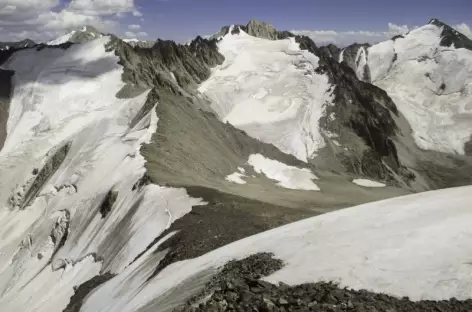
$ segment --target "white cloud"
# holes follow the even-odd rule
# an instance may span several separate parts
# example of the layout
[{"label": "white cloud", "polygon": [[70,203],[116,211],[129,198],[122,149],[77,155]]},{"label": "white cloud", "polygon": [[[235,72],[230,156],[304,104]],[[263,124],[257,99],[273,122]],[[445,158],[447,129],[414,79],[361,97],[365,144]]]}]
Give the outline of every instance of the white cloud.
[{"label": "white cloud", "polygon": [[[412,29],[417,28],[417,26],[410,27],[406,25],[397,25],[393,23],[388,23],[386,31],[370,31],[366,30],[352,31],[317,30],[310,30],[292,31],[293,33],[307,36],[314,40],[318,45],[325,45],[331,43],[338,45],[340,48],[354,43],[371,43],[371,44],[387,40],[397,35],[405,34]],[[458,25],[452,26],[470,38],[472,38],[472,31],[468,25],[463,23]]]},{"label": "white cloud", "polygon": [[457,24],[459,25],[454,26],[454,28],[466,36],[470,39],[472,40],[472,29],[467,24],[463,23],[461,24]]},{"label": "white cloud", "polygon": [[0,41],[20,40],[25,38],[29,38],[38,41],[47,40],[63,34],[71,29],[86,25],[91,25],[104,32],[116,32],[118,24],[117,17],[127,13],[132,13],[137,11],[134,4],[134,0],[70,0],[62,6],[59,0],[0,0],[0,26],[3,30],[0,34]]},{"label": "white cloud", "polygon": [[133,16],[137,17],[141,17],[144,15],[139,11],[137,10],[132,12]]},{"label": "white cloud", "polygon": [[136,33],[131,31],[126,31],[125,34],[126,38],[131,39],[141,37],[146,37],[149,35],[145,32],[140,32]]},{"label": "white cloud", "polygon": [[126,31],[125,34],[126,37],[130,39],[137,37],[137,34],[133,32],[129,31]]},{"label": "white cloud", "polygon": [[136,24],[131,24],[133,25],[128,25],[128,28],[131,30],[137,30],[141,29],[141,26]]},{"label": "white cloud", "polygon": [[394,36],[408,32],[409,28],[405,25],[397,25],[392,23],[388,23],[388,27],[386,31],[369,31],[367,30],[351,31],[317,30],[311,30],[293,31],[294,33],[307,36],[314,40],[318,44],[322,45],[332,43],[341,47],[349,45],[356,42],[359,43],[374,43],[386,40]]},{"label": "white cloud", "polygon": [[89,15],[106,15],[122,13],[130,13],[136,11],[134,3],[134,0],[72,0],[68,6],[70,10],[85,13]]},{"label": "white cloud", "polygon": [[406,25],[397,25],[392,23],[388,23],[388,35],[393,36],[405,34],[410,30],[408,26]]}]

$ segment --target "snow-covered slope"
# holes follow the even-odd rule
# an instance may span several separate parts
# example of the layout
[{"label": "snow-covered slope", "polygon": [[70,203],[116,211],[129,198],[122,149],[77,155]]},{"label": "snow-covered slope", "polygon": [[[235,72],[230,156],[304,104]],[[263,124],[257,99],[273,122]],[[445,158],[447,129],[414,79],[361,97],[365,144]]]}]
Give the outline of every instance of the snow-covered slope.
[{"label": "snow-covered slope", "polygon": [[199,90],[213,100],[212,107],[221,119],[245,131],[250,135],[264,142],[273,144],[284,152],[291,154],[304,161],[314,156],[316,151],[325,145],[319,126],[319,121],[323,114],[326,105],[332,104],[331,86],[326,75],[315,73],[318,66],[318,58],[312,53],[300,49],[294,38],[279,40],[271,40],[250,36],[241,29],[234,35],[233,26],[218,44],[219,50],[225,57],[224,63],[213,70],[211,77],[201,85]]},{"label": "snow-covered slope", "polygon": [[358,289],[366,289],[400,296],[409,296],[412,300],[428,299],[469,298],[472,290],[470,282],[472,249],[472,206],[472,186],[417,194],[363,205],[304,220],[244,239],[194,259],[173,264],[162,271],[157,278],[146,281],[152,273],[149,267],[154,262],[159,260],[160,255],[150,250],[140,261],[141,269],[135,264],[127,270],[127,276],[107,282],[85,301],[82,312],[112,311],[118,307],[123,311],[150,311],[157,308],[161,311],[171,311],[171,307],[188,296],[185,292],[202,286],[200,280],[231,259],[241,259],[257,252],[271,252],[284,261],[285,267],[265,279],[271,282],[281,281],[292,285],[317,281],[337,281],[342,286]]},{"label": "snow-covered slope", "polygon": [[113,51],[105,52],[105,46],[111,37],[103,37],[92,41],[72,46],[67,49],[53,48],[23,50],[14,54],[2,67],[15,71],[5,145],[0,153],[0,293],[1,311],[62,311],[68,303],[75,287],[103,271],[119,273],[157,236],[177,218],[190,211],[192,205],[199,204],[200,200],[190,198],[183,189],[174,189],[151,185],[135,185],[145,172],[144,159],[139,152],[140,144],[149,141],[157,126],[157,115],[153,109],[137,122],[133,122],[147,100],[148,91],[129,99],[119,99],[115,96],[125,84],[121,79],[123,71]]},{"label": "snow-covered slope", "polygon": [[452,153],[464,154],[464,144],[471,139],[472,129],[472,50],[444,45],[444,29],[449,26],[437,24],[433,20],[431,24],[415,29],[404,36],[399,36],[394,39],[377,44],[367,49],[367,54],[359,48],[359,57],[354,69],[360,79],[369,81],[369,77],[363,73],[370,72],[371,82],[386,91],[412,126],[414,139],[420,148]]},{"label": "snow-covered slope", "polygon": [[47,42],[47,45],[59,45],[67,42],[73,37],[76,32],[77,31],[72,31],[62,36],[56,38]]}]

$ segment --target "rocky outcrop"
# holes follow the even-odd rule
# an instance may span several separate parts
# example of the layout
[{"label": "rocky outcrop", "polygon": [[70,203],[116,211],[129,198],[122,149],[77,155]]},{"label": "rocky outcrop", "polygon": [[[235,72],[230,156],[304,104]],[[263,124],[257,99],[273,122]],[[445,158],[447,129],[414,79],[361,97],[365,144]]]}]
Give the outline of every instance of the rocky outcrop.
[{"label": "rocky outcrop", "polygon": [[33,200],[34,200],[45,184],[54,174],[59,168],[66,157],[72,144],[69,142],[56,149],[51,150],[46,156],[47,160],[41,169],[33,171],[33,178],[18,190],[10,198],[10,205],[24,209],[30,205]]},{"label": "rocky outcrop", "polygon": [[118,192],[113,190],[110,190],[106,195],[101,205],[100,206],[99,211],[102,217],[102,219],[106,217],[111,211],[116,201],[118,196]]},{"label": "rocky outcrop", "polygon": [[433,19],[428,23],[438,27],[442,28],[441,39],[440,45],[442,46],[449,47],[453,46],[456,48],[464,48],[472,51],[472,40],[466,36],[454,29],[448,25],[437,19]]},{"label": "rocky outcrop", "polygon": [[342,50],[335,45],[333,44],[328,44],[330,45],[320,47],[319,49],[330,56],[336,60],[339,60],[339,57]]},{"label": "rocky outcrop", "polygon": [[266,253],[260,253],[238,261],[232,261],[226,264],[222,269],[205,287],[201,293],[191,299],[183,306],[175,309],[174,312],[232,311],[261,311],[270,312],[311,311],[330,312],[337,311],[341,312],[348,311],[384,311],[388,312],[401,311],[421,312],[425,311],[460,312],[470,311],[472,307],[472,300],[460,301],[454,298],[449,300],[437,301],[424,300],[416,302],[410,301],[407,297],[397,298],[384,294],[379,294],[363,290],[357,291],[339,287],[333,283],[320,282],[291,286],[283,283],[273,284],[260,279],[279,270],[283,267],[283,262],[273,258],[273,255]]}]

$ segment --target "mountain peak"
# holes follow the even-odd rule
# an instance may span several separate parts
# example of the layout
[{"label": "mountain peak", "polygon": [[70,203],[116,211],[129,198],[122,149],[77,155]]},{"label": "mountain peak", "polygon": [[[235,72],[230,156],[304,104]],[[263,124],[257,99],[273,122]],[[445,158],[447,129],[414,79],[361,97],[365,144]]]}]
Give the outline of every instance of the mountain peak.
[{"label": "mountain peak", "polygon": [[272,24],[254,19],[249,21],[246,25],[237,24],[230,26],[223,26],[219,32],[210,37],[210,39],[217,39],[227,35],[229,33],[235,35],[242,31],[246,32],[250,36],[272,40],[278,40],[293,36],[294,37],[295,35],[288,31],[278,31]]},{"label": "mountain peak", "polygon": [[450,26],[436,18],[430,20],[429,24],[442,28],[441,39],[441,46],[451,47],[453,44],[455,48],[463,48],[468,49],[472,51],[472,41],[466,36]]},{"label": "mountain peak", "polygon": [[74,43],[81,43],[92,40],[96,38],[102,37],[104,34],[98,31],[95,27],[87,25],[83,25],[85,26],[78,27],[70,31],[64,35],[47,42],[48,45],[59,45],[67,42]]}]

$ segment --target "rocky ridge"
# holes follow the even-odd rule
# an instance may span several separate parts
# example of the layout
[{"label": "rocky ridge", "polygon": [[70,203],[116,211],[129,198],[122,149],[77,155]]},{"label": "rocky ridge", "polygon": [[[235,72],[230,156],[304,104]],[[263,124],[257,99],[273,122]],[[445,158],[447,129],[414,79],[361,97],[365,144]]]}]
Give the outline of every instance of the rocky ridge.
[{"label": "rocky ridge", "polygon": [[397,298],[383,294],[377,294],[364,290],[356,291],[339,287],[334,283],[319,282],[292,286],[282,283],[275,285],[260,279],[269,275],[282,268],[283,264],[280,260],[274,259],[271,254],[261,253],[253,255],[241,260],[228,262],[217,275],[215,275],[200,294],[192,298],[184,305],[174,310],[174,312],[200,312],[247,311],[276,312],[300,312],[304,311],[337,312],[351,311],[356,312],[400,312],[404,311],[413,312],[439,311],[446,312],[464,312],[472,310],[472,300],[460,301],[454,298],[442,301],[433,301],[427,300],[416,302],[410,301],[407,297]]}]

